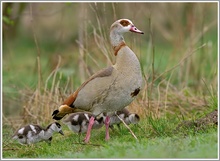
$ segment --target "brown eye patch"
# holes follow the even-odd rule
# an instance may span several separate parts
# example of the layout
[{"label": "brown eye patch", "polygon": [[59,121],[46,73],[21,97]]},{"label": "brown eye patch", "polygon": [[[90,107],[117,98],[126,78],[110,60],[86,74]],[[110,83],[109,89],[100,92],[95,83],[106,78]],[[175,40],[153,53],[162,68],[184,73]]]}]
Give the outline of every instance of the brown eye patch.
[{"label": "brown eye patch", "polygon": [[126,20],[121,20],[120,23],[122,26],[126,26],[130,25],[130,22]]}]

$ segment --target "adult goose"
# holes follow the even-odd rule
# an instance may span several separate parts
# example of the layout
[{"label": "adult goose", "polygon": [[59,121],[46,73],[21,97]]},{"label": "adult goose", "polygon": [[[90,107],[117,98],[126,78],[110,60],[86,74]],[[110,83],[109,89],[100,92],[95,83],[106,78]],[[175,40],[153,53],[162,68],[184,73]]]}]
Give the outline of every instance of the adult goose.
[{"label": "adult goose", "polygon": [[[67,98],[59,108],[52,113],[53,119],[59,120],[63,118],[66,114],[73,113],[78,109],[90,112],[94,114],[94,115],[98,115],[104,112],[112,112],[116,111],[121,110],[132,102],[135,98],[139,92],[142,84],[142,75],[140,63],[136,55],[126,44],[122,35],[127,32],[132,32],[142,34],[144,33],[135,27],[131,20],[127,19],[119,19],[112,24],[110,30],[110,41],[114,51],[114,55],[116,56],[116,60],[115,64],[98,72],[93,75],[86,81],[71,95]],[[90,138],[90,134],[94,121],[94,117],[91,116],[86,136],[84,141],[88,143]],[[109,138],[109,125],[110,119],[108,116],[105,120],[106,130],[106,140],[110,139]]]}]

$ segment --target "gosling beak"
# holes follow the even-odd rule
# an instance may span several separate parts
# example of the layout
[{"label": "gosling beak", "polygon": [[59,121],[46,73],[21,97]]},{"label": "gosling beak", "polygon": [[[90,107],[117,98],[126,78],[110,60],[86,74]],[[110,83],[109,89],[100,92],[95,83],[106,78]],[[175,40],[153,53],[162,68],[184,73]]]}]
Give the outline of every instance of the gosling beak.
[{"label": "gosling beak", "polygon": [[58,132],[62,135],[64,135],[63,131],[61,130]]}]

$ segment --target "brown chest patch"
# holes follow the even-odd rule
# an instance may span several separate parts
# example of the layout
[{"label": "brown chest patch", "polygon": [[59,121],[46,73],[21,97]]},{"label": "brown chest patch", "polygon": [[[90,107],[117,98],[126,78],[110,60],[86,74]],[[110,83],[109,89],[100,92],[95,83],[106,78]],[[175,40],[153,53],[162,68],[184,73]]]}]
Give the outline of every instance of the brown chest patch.
[{"label": "brown chest patch", "polygon": [[132,97],[137,96],[140,91],[140,87],[138,88],[136,88],[131,94]]},{"label": "brown chest patch", "polygon": [[125,46],[127,45],[123,42],[121,43],[117,46],[113,47],[114,51],[114,55],[117,56],[118,51],[124,46]]}]

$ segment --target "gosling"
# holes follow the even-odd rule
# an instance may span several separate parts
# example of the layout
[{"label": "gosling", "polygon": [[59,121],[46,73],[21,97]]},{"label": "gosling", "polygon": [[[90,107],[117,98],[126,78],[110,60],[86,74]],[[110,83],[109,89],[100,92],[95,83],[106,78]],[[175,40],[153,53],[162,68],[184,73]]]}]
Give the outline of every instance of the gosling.
[{"label": "gosling", "polygon": [[61,126],[58,122],[54,122],[47,126],[46,129],[45,129],[38,125],[32,125],[32,124],[22,127],[16,131],[14,135],[13,134],[12,139],[17,140],[20,144],[25,145],[23,144],[28,144],[28,145],[37,143],[38,142],[44,141],[48,143],[49,144],[51,144],[52,138],[52,136],[54,132],[58,132],[62,135],[64,135],[63,130],[62,132]]}]

